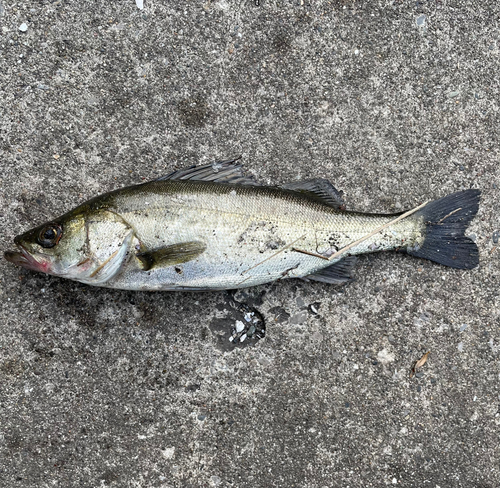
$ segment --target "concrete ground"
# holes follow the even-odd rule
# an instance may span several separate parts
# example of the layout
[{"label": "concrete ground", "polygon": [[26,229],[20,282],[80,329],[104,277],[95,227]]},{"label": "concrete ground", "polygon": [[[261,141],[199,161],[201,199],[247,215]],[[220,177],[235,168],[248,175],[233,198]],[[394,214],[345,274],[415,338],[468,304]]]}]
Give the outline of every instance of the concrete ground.
[{"label": "concrete ground", "polygon": [[[238,292],[237,298],[259,309],[267,324],[266,338],[236,346],[228,340],[238,315],[226,293],[143,293],[99,289],[21,269],[0,260],[0,487],[298,487],[302,488],[392,486],[492,488],[500,486],[500,280],[499,57],[499,2],[387,1],[174,1],[146,0],[141,11],[133,0],[82,2],[67,0],[18,1],[0,0],[0,249],[10,249],[14,236],[102,192],[154,178],[183,166],[241,155],[246,168],[266,185],[313,177],[327,177],[344,192],[349,209],[393,213],[471,186],[483,190],[480,211],[469,229],[480,250],[480,267],[464,272],[400,254],[374,254],[360,258],[353,283],[341,288],[313,282],[285,281]],[[428,362],[410,379],[411,367],[428,350]]]}]

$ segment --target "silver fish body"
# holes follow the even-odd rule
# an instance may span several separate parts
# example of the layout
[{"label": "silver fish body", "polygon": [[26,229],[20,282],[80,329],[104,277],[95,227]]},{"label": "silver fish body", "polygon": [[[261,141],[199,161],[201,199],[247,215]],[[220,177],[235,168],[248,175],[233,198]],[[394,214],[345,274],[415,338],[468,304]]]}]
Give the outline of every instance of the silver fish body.
[{"label": "silver fish body", "polygon": [[[305,278],[334,283],[348,281],[354,255],[377,251],[399,249],[455,267],[470,268],[477,264],[477,248],[462,233],[476,212],[479,193],[475,190],[458,193],[432,203],[413,215],[393,224],[353,247],[344,255],[328,260],[335,253],[395,219],[395,215],[364,214],[344,211],[335,189],[326,180],[312,180],[303,184],[296,183],[284,188],[258,186],[240,177],[239,167],[231,163],[222,166],[223,174],[219,179],[217,168],[211,172],[209,167],[197,180],[189,171],[177,172],[167,178],[115,191],[87,202],[57,219],[15,238],[21,252],[6,253],[6,259],[26,267],[103,287],[133,290],[210,290],[243,288],[287,278]],[[428,227],[431,216],[435,225],[445,216],[437,236],[452,239],[435,258],[434,227]],[[51,237],[59,234],[58,241],[53,247]]]},{"label": "silver fish body", "polygon": [[[375,216],[343,212],[303,195],[282,189],[190,181],[170,181],[166,180],[139,187],[135,192],[116,193],[112,209],[134,228],[134,246],[138,249],[159,249],[166,245],[188,242],[200,242],[207,248],[197,258],[173,266],[157,267],[145,272],[141,261],[130,259],[124,264],[122,271],[105,284],[117,288],[162,290],[183,289],[228,289],[252,286],[285,278],[305,277],[333,264],[341,259],[331,262],[293,249],[298,249],[327,256],[394,218],[389,216]],[[413,220],[400,222],[392,228],[352,249],[351,254],[359,254],[376,250],[400,248],[406,240],[414,245],[422,237],[423,224]]]}]

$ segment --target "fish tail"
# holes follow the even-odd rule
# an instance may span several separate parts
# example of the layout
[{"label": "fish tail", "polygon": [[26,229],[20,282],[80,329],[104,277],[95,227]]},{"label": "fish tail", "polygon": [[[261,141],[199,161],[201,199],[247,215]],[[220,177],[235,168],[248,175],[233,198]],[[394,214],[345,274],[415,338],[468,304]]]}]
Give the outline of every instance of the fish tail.
[{"label": "fish tail", "polygon": [[431,260],[450,267],[462,269],[473,269],[479,264],[479,252],[475,243],[463,234],[478,211],[481,191],[475,189],[471,189],[452,194],[445,197],[429,203],[415,214],[415,218],[423,218],[425,225],[425,238],[421,246],[407,247],[406,252],[411,255]]}]

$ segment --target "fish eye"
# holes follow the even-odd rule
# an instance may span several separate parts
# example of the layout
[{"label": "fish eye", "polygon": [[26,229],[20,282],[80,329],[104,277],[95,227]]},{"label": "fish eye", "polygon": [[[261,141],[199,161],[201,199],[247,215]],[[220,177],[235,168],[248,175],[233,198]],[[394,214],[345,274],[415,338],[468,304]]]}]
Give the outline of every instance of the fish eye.
[{"label": "fish eye", "polygon": [[41,229],[37,240],[40,245],[45,248],[51,248],[55,246],[59,241],[62,235],[62,227],[58,224],[54,223],[50,223]]}]

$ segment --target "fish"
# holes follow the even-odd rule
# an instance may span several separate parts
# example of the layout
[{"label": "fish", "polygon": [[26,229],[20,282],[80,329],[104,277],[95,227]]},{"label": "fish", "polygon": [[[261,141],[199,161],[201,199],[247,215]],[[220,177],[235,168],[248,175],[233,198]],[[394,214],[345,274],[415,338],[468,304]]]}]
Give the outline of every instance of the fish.
[{"label": "fish", "polygon": [[476,244],[464,233],[478,211],[481,191],[476,188],[460,191],[399,214],[364,213],[346,210],[342,194],[326,179],[319,178],[273,186],[260,185],[253,177],[246,175],[241,164],[235,159],[179,170],[152,181],[112,191],[85,202],[63,215],[15,237],[16,251],[5,251],[4,258],[27,269],[102,287],[129,290],[185,290],[190,291],[238,289],[293,278],[336,284],[351,282],[356,256],[379,251],[398,251],[454,268],[471,269],[479,265],[479,253]]}]

